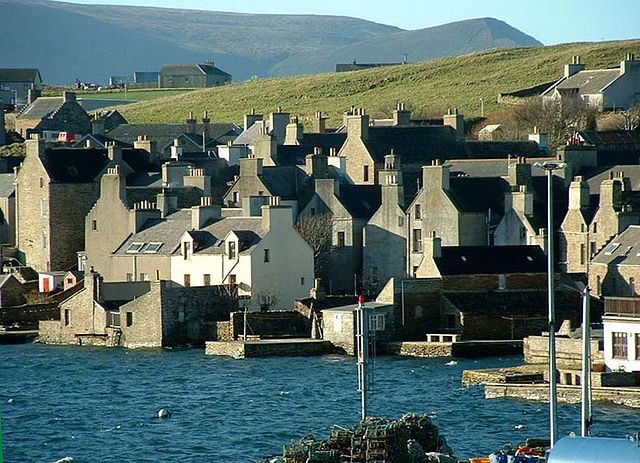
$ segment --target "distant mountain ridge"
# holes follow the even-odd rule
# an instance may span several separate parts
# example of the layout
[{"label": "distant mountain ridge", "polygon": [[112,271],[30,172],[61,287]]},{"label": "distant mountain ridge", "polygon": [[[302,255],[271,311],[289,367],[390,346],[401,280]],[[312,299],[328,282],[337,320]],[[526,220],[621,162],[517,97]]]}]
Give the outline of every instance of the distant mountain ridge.
[{"label": "distant mountain ridge", "polygon": [[488,18],[464,21],[415,31],[405,31],[396,27],[343,16],[250,14],[144,7],[101,5],[85,5],[44,0],[0,0],[0,15],[3,19],[0,47],[3,67],[39,67],[46,83],[68,84],[76,79],[106,83],[109,75],[124,75],[139,71],[159,70],[163,64],[201,62],[211,58],[237,81],[256,76],[308,74],[334,71],[336,62],[350,62],[355,58],[360,62],[399,62],[404,52],[408,53],[410,62],[503,47],[537,46],[541,43],[501,21]]}]

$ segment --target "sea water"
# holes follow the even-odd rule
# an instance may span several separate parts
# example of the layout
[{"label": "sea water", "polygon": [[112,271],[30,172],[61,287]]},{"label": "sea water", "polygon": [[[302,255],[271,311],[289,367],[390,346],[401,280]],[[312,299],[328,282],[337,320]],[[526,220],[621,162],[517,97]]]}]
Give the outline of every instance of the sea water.
[{"label": "sea water", "polygon": [[[282,445],[312,433],[317,438],[327,438],[334,423],[348,428],[359,420],[360,408],[355,360],[351,357],[337,356],[298,358],[235,359],[205,356],[202,350],[134,350],[24,345],[0,346],[0,410],[3,416],[5,463],[51,463],[69,456],[79,463],[125,462],[174,463],[250,462],[282,452]],[[487,455],[508,443],[518,444],[528,437],[545,437],[548,432],[548,405],[506,399],[486,400],[481,387],[461,387],[462,370],[511,366],[522,362],[521,356],[474,360],[420,359],[401,357],[380,357],[375,360],[375,384],[370,400],[370,415],[396,419],[409,412],[430,414],[458,456]],[[594,435],[620,437],[639,430],[640,411],[614,406],[594,404]],[[559,405],[559,436],[579,431],[579,405]],[[156,412],[163,407],[171,412],[171,418],[158,420]]]}]

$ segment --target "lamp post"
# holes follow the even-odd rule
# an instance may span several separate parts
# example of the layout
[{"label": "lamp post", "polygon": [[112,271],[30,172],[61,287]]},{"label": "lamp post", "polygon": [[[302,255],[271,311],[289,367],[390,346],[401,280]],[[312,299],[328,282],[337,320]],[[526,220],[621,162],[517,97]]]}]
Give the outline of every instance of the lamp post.
[{"label": "lamp post", "polygon": [[556,363],[555,334],[556,330],[555,325],[554,286],[553,229],[553,182],[552,175],[554,170],[558,170],[564,168],[567,164],[557,161],[547,161],[543,162],[535,162],[534,166],[545,170],[547,174],[548,186],[547,248],[548,266],[548,321],[549,343],[549,400],[550,422],[550,444],[552,449],[555,443],[557,431],[557,378]]}]

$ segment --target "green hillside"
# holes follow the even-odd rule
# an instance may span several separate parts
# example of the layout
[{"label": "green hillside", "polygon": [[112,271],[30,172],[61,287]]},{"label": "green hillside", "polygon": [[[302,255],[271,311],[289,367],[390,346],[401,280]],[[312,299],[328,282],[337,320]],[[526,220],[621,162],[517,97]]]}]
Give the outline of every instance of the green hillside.
[{"label": "green hillside", "polygon": [[363,107],[370,114],[376,117],[390,116],[397,101],[404,101],[414,114],[427,115],[442,114],[447,108],[457,107],[467,116],[480,115],[480,98],[484,99],[486,113],[496,108],[497,93],[513,91],[560,78],[562,74],[562,65],[570,61],[573,55],[580,55],[588,69],[617,66],[626,52],[634,52],[640,56],[640,40],[635,41],[567,44],[542,48],[537,47],[500,50],[478,53],[455,58],[445,58],[419,63],[346,73],[321,74],[316,76],[263,79],[216,88],[201,90],[122,107],[121,112],[131,123],[154,122],[179,122],[185,119],[190,110],[199,115],[206,109],[214,120],[241,122],[244,114],[252,108],[266,115],[280,106],[287,111],[300,116],[306,121],[318,110],[323,111],[329,118],[330,127],[340,125],[343,112],[353,105]]}]

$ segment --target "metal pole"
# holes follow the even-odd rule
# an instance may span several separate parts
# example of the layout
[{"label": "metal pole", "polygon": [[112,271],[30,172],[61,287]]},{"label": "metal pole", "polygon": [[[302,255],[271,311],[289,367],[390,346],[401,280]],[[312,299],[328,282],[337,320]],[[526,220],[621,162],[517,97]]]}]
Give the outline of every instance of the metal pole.
[{"label": "metal pole", "polygon": [[243,341],[246,342],[247,340],[247,308],[245,305],[244,309],[243,320]]},{"label": "metal pole", "polygon": [[367,372],[368,354],[368,336],[367,313],[363,296],[359,296],[358,305],[356,312],[356,327],[357,349],[358,381],[358,389],[361,394],[361,411],[362,421],[366,418],[367,414],[368,400],[367,394],[368,384]]},{"label": "metal pole", "polygon": [[402,326],[405,326],[405,296],[404,285],[405,281],[403,279],[401,282],[401,293],[402,317]]},{"label": "metal pole", "polygon": [[591,416],[590,378],[591,368],[590,341],[590,296],[589,289],[587,286],[583,292],[582,342],[582,374],[581,383],[582,395],[581,418],[581,436],[585,437],[590,434]]},{"label": "metal pole", "polygon": [[550,445],[552,449],[555,445],[557,430],[557,394],[556,363],[555,340],[555,318],[554,295],[553,240],[553,192],[552,169],[547,169],[548,183],[548,227],[547,231],[548,269],[548,320],[549,342],[549,400],[550,422]]}]

